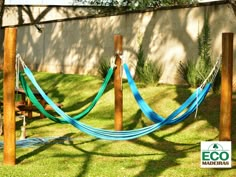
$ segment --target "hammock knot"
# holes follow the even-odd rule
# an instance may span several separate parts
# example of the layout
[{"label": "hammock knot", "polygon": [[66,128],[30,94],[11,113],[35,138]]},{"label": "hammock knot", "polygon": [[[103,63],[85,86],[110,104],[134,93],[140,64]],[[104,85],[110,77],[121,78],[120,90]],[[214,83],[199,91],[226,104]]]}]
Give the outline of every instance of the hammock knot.
[{"label": "hammock knot", "polygon": [[110,67],[112,68],[116,68],[117,67],[115,63],[115,57],[113,56],[110,61]]},{"label": "hammock knot", "polygon": [[126,58],[127,58],[125,50],[122,54],[119,54],[119,56],[122,62],[122,64],[126,63]]}]

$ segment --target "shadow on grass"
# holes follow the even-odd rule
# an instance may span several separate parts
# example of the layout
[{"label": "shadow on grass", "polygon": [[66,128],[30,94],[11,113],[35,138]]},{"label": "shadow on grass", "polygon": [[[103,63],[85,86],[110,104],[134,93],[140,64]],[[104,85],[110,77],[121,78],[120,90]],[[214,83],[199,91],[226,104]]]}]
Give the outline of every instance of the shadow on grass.
[{"label": "shadow on grass", "polygon": [[[169,141],[164,138],[166,138],[165,136],[161,137],[159,137],[152,133],[148,135],[152,139],[158,143],[156,143],[146,142],[139,139],[132,141],[133,143],[147,147],[159,151],[164,152],[165,156],[158,160],[150,160],[146,163],[145,168],[135,177],[142,177],[146,175],[144,174],[150,174],[150,172],[153,176],[157,176],[161,175],[161,173],[169,168],[176,166],[178,166],[177,159],[184,158],[187,156],[185,152],[191,149],[193,149],[200,145],[196,144],[188,144],[174,143]],[[176,148],[177,144],[179,146],[185,146],[189,147],[183,150],[177,150]],[[146,126],[143,121],[142,123],[144,127],[145,126]],[[181,130],[176,130],[179,131]],[[159,168],[154,168],[157,167]]]},{"label": "shadow on grass", "polygon": [[[136,177],[142,177],[146,175],[144,174],[150,174],[153,176],[160,176],[162,173],[170,168],[181,165],[178,162],[179,160],[187,157],[189,152],[189,151],[199,149],[200,145],[200,143],[196,143],[192,144],[188,143],[180,143],[168,141],[167,138],[168,137],[179,132],[192,123],[187,121],[183,123],[182,122],[182,126],[173,132],[166,135],[160,137],[153,133],[146,135],[148,136],[155,141],[157,142],[155,143],[151,142],[143,141],[139,139],[132,141],[133,143],[150,148],[162,152],[162,154],[166,154],[160,159],[156,160],[150,160],[146,163],[145,168],[144,170],[139,173]],[[143,121],[143,126],[146,126]],[[210,139],[206,141],[210,141],[213,139]]]},{"label": "shadow on grass", "polygon": [[81,177],[85,176],[89,168],[89,166],[91,162],[94,155],[98,156],[111,157],[116,157],[121,158],[125,157],[129,158],[145,156],[150,156],[157,155],[158,153],[140,154],[122,153],[123,154],[117,153],[119,154],[111,153],[107,153],[97,152],[97,151],[107,145],[105,144],[101,145],[97,145],[93,150],[94,151],[89,151],[84,149],[80,147],[76,144],[73,143],[73,141],[71,141],[70,144],[72,146],[76,149],[86,154],[86,157],[83,163],[83,167],[80,169],[82,169],[77,176],[77,177]]},{"label": "shadow on grass", "polygon": [[142,115],[142,111],[140,110],[141,109],[137,110],[136,114],[133,115],[131,119],[134,121],[132,122],[131,123],[126,125],[125,128],[125,129],[130,130],[135,129],[140,122],[141,120]]},{"label": "shadow on grass", "polygon": [[[149,134],[149,138],[150,137],[155,140],[159,139],[158,140],[159,143],[151,143],[139,140],[134,141],[135,144],[137,144],[151,148],[158,151],[164,152],[165,155],[160,159],[156,160],[151,160],[147,161],[147,162],[144,169],[140,173],[135,176],[137,177],[142,177],[146,175],[144,174],[150,174],[153,176],[157,176],[161,175],[162,172],[172,167],[180,165],[177,163],[177,159],[184,158],[186,157],[186,155],[185,151],[180,151],[175,148],[176,144],[172,142],[168,141],[153,134]],[[195,148],[193,147],[198,145],[192,145],[194,146],[190,148]]]}]

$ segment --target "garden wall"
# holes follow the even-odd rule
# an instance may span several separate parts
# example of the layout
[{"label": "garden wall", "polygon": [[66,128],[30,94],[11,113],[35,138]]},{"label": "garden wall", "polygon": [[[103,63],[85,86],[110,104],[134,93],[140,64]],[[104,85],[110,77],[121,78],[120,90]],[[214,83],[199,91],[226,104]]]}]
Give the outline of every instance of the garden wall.
[{"label": "garden wall", "polygon": [[[163,72],[160,81],[162,83],[179,84],[184,82],[178,75],[177,68],[180,61],[193,60],[197,59],[198,51],[198,44],[197,39],[202,29],[204,21],[204,13],[208,12],[211,34],[211,42],[212,46],[211,55],[214,61],[221,53],[221,36],[223,32],[232,32],[236,33],[236,17],[233,9],[230,4],[217,5],[161,10],[138,13],[131,13],[120,15],[116,15],[101,17],[78,19],[63,20],[59,21],[42,23],[38,25],[27,25],[18,27],[17,48],[17,52],[21,54],[26,63],[34,70],[51,72],[89,74],[97,74],[100,59],[110,59],[114,56],[113,41],[114,34],[119,34],[123,35],[123,47],[125,51],[126,61],[134,72],[137,61],[136,55],[141,44],[143,46],[145,58],[156,62],[162,66]],[[236,86],[236,53],[235,38],[234,47],[234,82]],[[5,13],[3,25],[8,26],[11,17]],[[28,19],[24,17],[24,22]]]}]

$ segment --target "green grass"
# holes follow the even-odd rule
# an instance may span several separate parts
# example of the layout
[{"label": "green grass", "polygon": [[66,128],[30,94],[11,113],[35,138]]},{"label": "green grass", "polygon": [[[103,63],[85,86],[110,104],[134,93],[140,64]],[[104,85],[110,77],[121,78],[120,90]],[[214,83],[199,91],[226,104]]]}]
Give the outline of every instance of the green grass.
[{"label": "green grass", "polygon": [[[220,95],[210,93],[199,109],[197,119],[193,115],[183,122],[176,125],[163,127],[162,129],[143,137],[129,141],[109,141],[97,139],[85,134],[69,125],[63,125],[54,123],[47,119],[39,119],[39,114],[35,113],[33,119],[27,119],[27,137],[51,137],[66,136],[69,140],[61,141],[53,141],[49,144],[34,147],[17,149],[16,157],[17,165],[13,166],[0,165],[0,171],[1,177],[71,177],[82,177],[86,176],[91,177],[152,177],[156,176],[169,177],[197,177],[208,176],[231,177],[236,176],[236,150],[235,143],[236,135],[234,130],[232,135],[233,143],[233,169],[204,169],[200,168],[200,141],[218,140],[219,128],[219,115]],[[84,109],[92,100],[100,86],[102,81],[96,77],[91,76],[87,76],[39,73],[35,73],[36,78],[44,90],[48,91],[51,98],[56,102],[63,103],[63,108],[69,115],[75,115]],[[191,93],[194,90],[179,86],[161,85],[156,87],[152,86],[145,87],[141,84],[137,84],[144,98],[151,106],[155,111],[164,116],[166,116],[178,107]],[[114,92],[112,83],[110,83],[104,95],[90,114],[85,117],[82,121],[87,124],[100,128],[113,129],[114,125]],[[132,129],[152,124],[143,115],[138,108],[129,89],[127,82],[123,83],[123,101],[124,129]],[[18,119],[16,123],[17,127],[16,135],[19,139],[22,120]],[[233,108],[233,116],[232,129],[235,130],[236,111]],[[0,161],[3,162],[3,150],[0,150]],[[233,100],[234,108],[236,105],[236,99]],[[1,136],[0,140],[4,140]]]}]

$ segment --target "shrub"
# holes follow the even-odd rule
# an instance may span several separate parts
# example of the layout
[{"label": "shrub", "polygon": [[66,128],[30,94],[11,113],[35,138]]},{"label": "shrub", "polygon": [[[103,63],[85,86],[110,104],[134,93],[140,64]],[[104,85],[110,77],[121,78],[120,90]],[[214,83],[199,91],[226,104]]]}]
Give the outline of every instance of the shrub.
[{"label": "shrub", "polygon": [[137,65],[135,73],[135,80],[142,82],[146,84],[157,84],[160,78],[162,72],[161,71],[161,67],[159,66],[154,62],[149,60],[145,60],[144,53],[143,48],[142,50],[142,45],[140,45],[139,50],[136,56],[137,56],[138,62],[137,60]]},{"label": "shrub", "polygon": [[179,64],[178,71],[183,78],[190,86],[195,87],[199,84],[196,84],[199,82],[197,78],[197,69],[195,67],[195,62],[191,60],[188,60],[187,63],[184,63],[180,62]]},{"label": "shrub", "polygon": [[99,63],[98,72],[100,76],[104,79],[106,76],[110,67],[110,63],[108,59],[102,58]]},{"label": "shrub", "polygon": [[187,63],[183,63],[181,62],[180,61],[178,70],[179,72],[188,84],[192,87],[197,87],[201,85],[207,77],[210,72],[212,68],[212,64],[204,61],[206,60],[199,58],[198,59],[197,61],[193,60],[188,60]]}]

